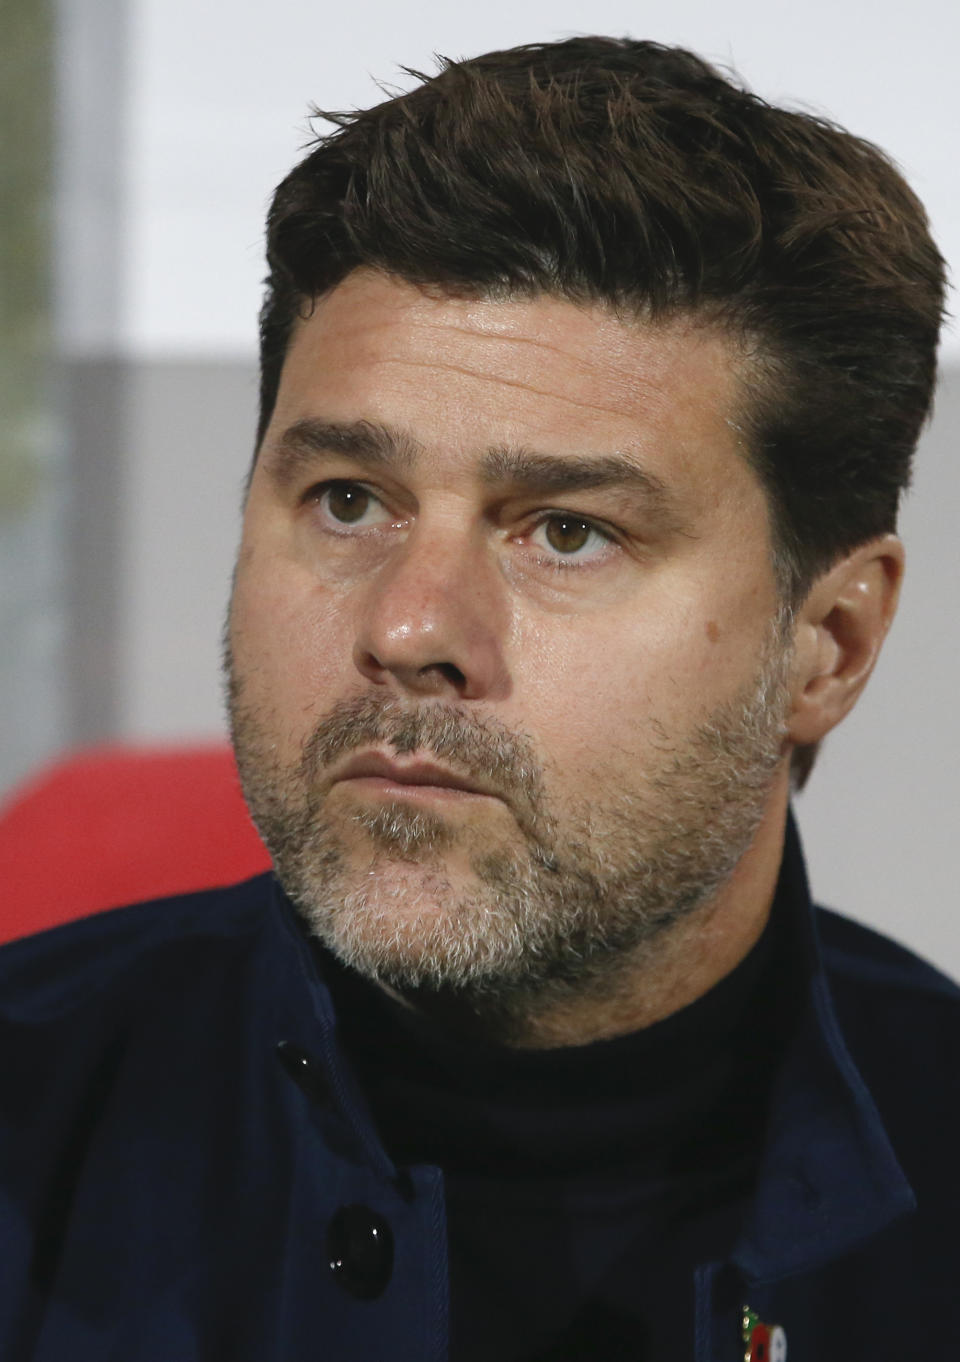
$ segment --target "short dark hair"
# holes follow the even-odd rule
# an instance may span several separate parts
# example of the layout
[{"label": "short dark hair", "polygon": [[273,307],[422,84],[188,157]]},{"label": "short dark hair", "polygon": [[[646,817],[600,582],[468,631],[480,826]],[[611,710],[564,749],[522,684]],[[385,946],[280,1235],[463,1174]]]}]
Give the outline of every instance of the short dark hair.
[{"label": "short dark hair", "polygon": [[820,118],[772,107],[686,50],[626,39],[583,37],[448,62],[410,91],[363,112],[322,115],[336,125],[277,188],[268,219],[268,281],[261,321],[261,437],[272,412],[291,329],[300,311],[362,265],[457,294],[504,296],[552,294],[582,303],[599,302],[656,320],[694,313],[723,326],[750,350],[743,415],[750,455],[765,485],[789,593],[796,599],[841,553],[892,528],[919,431],[931,402],[945,270],[918,200],[883,152]]},{"label": "short dark hair", "polygon": [[781,594],[792,605],[803,598],[814,578],[850,549],[894,528],[916,441],[931,401],[945,284],[943,260],[931,238],[924,210],[896,168],[879,149],[820,118],[771,106],[686,50],[626,39],[582,37],[551,44],[527,45],[458,62],[443,60],[435,77],[412,72],[419,85],[366,111],[321,115],[335,125],[279,185],[268,216],[268,287],[261,317],[261,416],[258,444],[273,410],[287,344],[297,316],[359,266],[455,294],[503,297],[549,294],[656,321],[690,314],[725,330],[743,353],[741,421],[748,456],[767,492]]}]

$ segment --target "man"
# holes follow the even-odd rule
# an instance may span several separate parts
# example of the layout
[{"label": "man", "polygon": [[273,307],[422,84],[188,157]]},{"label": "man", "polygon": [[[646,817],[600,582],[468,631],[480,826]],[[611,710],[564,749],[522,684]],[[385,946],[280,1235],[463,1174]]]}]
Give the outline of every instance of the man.
[{"label": "man", "polygon": [[787,799],[808,774],[817,745],[857,702],[894,612],[904,564],[895,513],[932,387],[944,273],[919,204],[881,152],[824,122],[766,106],[682,50],[592,37],[460,62],[373,111],[342,117],[278,189],[269,218],[261,422],[225,644],[231,722],[246,798],[274,859],[277,879],[121,911],[9,947],[3,956],[5,1240],[0,1337],[4,1359],[496,1359],[869,1359],[948,1355],[957,1336],[957,990],[895,945],[811,906]]}]

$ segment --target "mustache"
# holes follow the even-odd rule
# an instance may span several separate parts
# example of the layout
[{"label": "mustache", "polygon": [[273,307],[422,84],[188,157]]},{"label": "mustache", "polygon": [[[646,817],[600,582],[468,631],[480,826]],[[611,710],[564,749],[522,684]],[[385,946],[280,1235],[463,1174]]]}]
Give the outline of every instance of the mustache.
[{"label": "mustache", "polygon": [[513,807],[535,813],[542,801],[543,775],[530,741],[497,721],[434,702],[415,708],[397,698],[366,695],[336,704],[319,721],[304,745],[300,771],[307,783],[350,752],[372,745],[385,745],[401,756],[420,751],[430,754],[465,774],[485,780]]}]

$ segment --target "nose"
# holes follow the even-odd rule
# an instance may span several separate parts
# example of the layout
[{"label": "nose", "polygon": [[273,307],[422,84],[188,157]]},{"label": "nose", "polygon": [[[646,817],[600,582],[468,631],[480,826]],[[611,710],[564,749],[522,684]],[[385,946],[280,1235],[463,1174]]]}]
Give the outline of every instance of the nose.
[{"label": "nose", "polygon": [[503,646],[507,625],[507,604],[499,570],[483,543],[471,541],[466,534],[426,534],[418,527],[365,584],[354,649],[354,662],[360,672],[375,684],[391,686],[403,693],[418,696],[432,695],[463,699],[502,698],[507,688]]}]

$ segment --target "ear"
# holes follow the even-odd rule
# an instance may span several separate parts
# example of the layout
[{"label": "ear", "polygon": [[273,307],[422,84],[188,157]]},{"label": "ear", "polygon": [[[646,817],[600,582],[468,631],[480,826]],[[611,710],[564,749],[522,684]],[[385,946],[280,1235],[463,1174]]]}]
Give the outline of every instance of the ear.
[{"label": "ear", "polygon": [[905,562],[903,544],[891,533],[864,544],[836,563],[816,580],[796,617],[793,705],[787,727],[788,737],[796,746],[818,743],[852,708],[868,680],[896,610]]}]

